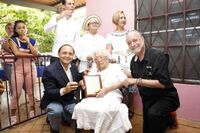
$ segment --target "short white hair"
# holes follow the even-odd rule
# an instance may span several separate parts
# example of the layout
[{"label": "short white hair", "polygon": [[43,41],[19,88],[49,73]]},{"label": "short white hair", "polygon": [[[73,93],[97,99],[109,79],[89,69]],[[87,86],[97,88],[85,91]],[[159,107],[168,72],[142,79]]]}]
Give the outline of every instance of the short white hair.
[{"label": "short white hair", "polygon": [[94,52],[94,56],[96,56],[97,53],[101,53],[106,57],[109,59],[110,55],[110,53],[106,50],[98,50]]}]

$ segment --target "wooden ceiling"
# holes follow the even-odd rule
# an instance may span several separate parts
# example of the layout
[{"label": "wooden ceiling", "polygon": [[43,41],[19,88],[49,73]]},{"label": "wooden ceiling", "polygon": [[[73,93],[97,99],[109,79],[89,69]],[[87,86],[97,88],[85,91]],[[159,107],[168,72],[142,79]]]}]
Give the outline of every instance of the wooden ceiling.
[{"label": "wooden ceiling", "polygon": [[[0,0],[0,2],[6,3],[9,4],[13,4],[23,6],[35,8],[47,10],[56,11],[60,11],[61,9],[61,4],[60,0]],[[86,2],[86,0],[75,0],[76,9],[77,8],[84,6],[85,6]]]}]

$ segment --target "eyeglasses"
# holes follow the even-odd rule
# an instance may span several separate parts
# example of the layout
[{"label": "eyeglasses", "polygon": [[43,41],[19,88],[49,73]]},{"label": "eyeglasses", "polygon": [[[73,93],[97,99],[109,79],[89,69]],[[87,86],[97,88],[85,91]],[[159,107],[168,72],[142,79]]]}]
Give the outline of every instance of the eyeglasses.
[{"label": "eyeglasses", "polygon": [[91,22],[88,24],[100,24],[97,22]]}]

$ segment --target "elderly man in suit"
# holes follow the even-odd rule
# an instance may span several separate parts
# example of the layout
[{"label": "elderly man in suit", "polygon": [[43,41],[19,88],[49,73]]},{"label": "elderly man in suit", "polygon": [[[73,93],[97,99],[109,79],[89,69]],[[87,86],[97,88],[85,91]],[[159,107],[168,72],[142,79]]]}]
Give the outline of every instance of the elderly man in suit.
[{"label": "elderly man in suit", "polygon": [[75,64],[71,63],[73,59],[74,54],[75,54],[74,50],[72,46],[68,44],[64,44],[66,45],[62,45],[58,51],[59,60],[56,61],[50,65],[45,69],[43,74],[42,81],[43,82],[45,91],[44,90],[44,95],[41,102],[41,108],[46,110],[47,112],[47,118],[50,124],[51,129],[51,133],[59,133],[59,130],[62,120],[67,121],[67,120],[71,120],[71,116],[74,109],[75,103],[76,105],[75,94],[76,90],[78,86],[78,82],[82,79],[82,74],[79,73]]}]

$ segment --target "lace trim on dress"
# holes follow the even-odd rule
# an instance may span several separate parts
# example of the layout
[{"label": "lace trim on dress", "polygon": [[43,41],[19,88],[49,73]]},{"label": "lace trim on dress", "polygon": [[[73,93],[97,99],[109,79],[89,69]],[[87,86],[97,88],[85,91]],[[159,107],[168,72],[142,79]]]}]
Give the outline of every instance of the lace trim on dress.
[{"label": "lace trim on dress", "polygon": [[120,32],[110,32],[111,35],[116,36],[123,36],[127,34],[129,30],[127,30],[123,32],[118,33]]}]

